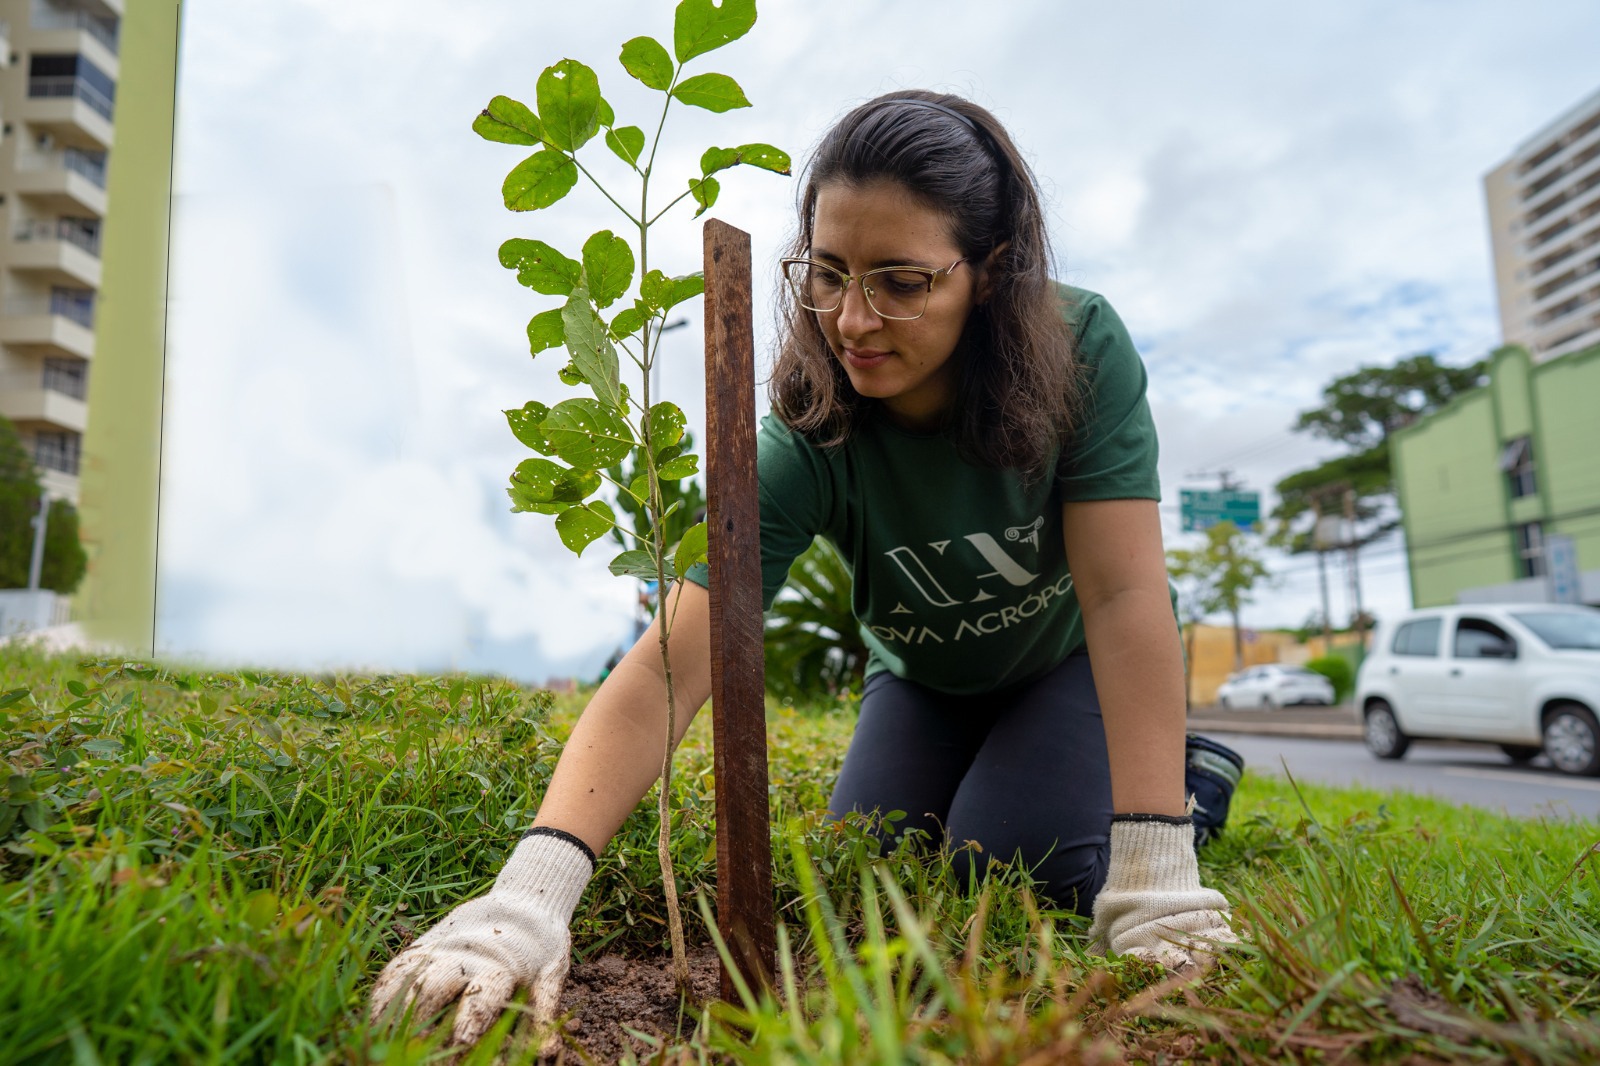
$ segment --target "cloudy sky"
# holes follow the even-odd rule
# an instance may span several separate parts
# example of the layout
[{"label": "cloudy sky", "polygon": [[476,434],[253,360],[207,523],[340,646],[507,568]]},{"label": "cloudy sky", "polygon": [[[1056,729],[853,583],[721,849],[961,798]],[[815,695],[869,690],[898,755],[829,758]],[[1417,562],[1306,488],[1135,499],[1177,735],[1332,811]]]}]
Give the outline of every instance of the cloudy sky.
[{"label": "cloudy sky", "polygon": [[[536,237],[573,251],[588,233],[622,222],[596,193],[580,190],[553,212],[513,215],[500,204],[500,181],[525,151],[479,140],[468,127],[494,94],[532,100],[539,70],[566,56],[593,66],[622,123],[653,122],[659,97],[630,80],[615,59],[622,40],[644,32],[671,42],[671,5],[664,0],[563,4],[529,0],[188,0],[181,55],[159,637],[166,652],[269,665],[493,670],[529,680],[592,671],[631,632],[630,587],[605,573],[605,544],[574,560],[544,516],[512,515],[502,486],[525,452],[508,433],[500,409],[564,396],[556,353],[529,359],[523,326],[551,301],[518,286],[494,254],[508,236]],[[751,35],[691,67],[735,76],[756,106],[722,115],[676,109],[657,170],[679,188],[706,145],[768,141],[802,158],[834,118],[877,93],[913,86],[962,93],[995,111],[1027,154],[1047,193],[1061,278],[1106,295],[1127,322],[1147,361],[1162,446],[1168,545],[1178,545],[1177,488],[1213,486],[1222,467],[1259,490],[1330,452],[1287,428],[1334,375],[1422,350],[1465,363],[1498,344],[1481,178],[1530,134],[1600,86],[1600,10],[1589,0],[1549,0],[1533,9],[1483,2],[1001,2],[984,11],[949,0],[767,2]],[[752,233],[758,278],[794,227],[791,180],[744,168],[728,173],[714,214]],[[1299,624],[1317,604],[1315,568],[1305,559],[1284,559],[1246,623]],[[688,328],[667,335],[664,392],[704,423],[698,303]],[[1374,547],[1363,566],[1365,601],[1382,615],[1410,602],[1398,543]],[[683,209],[654,235],[652,263],[675,275],[698,268],[699,228]],[[598,140],[588,150],[604,180],[623,178]],[[757,334],[769,337],[770,301],[758,280]],[[1341,570],[1333,569],[1335,616],[1349,612]]]}]

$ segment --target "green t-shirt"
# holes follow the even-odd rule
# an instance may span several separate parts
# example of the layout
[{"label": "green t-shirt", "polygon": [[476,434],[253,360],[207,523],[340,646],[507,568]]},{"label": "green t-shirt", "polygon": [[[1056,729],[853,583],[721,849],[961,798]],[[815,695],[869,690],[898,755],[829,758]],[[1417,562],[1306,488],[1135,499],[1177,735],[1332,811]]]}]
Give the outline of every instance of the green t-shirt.
[{"label": "green t-shirt", "polygon": [[[1079,428],[1057,457],[1054,475],[1025,484],[1018,471],[973,465],[961,458],[949,435],[911,433],[882,418],[868,418],[841,447],[820,450],[767,414],[758,430],[758,474],[764,602],[770,608],[794,560],[819,534],[833,543],[853,571],[853,609],[870,652],[867,675],[885,670],[945,692],[967,694],[989,691],[1040,675],[1084,645],[1082,621],[1063,544],[1063,502],[1129,498],[1159,499],[1156,433],[1146,399],[1146,371],[1118,315],[1100,295],[1066,287],[1065,312],[1075,326],[1086,397]],[[685,576],[703,586],[709,582],[703,563]]]}]

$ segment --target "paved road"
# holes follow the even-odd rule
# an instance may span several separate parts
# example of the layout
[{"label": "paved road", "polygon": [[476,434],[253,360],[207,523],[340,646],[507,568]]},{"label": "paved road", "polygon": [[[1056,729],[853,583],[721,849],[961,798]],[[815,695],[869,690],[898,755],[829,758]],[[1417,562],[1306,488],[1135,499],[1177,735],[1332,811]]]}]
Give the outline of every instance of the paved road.
[{"label": "paved road", "polygon": [[1244,754],[1250,772],[1282,774],[1284,762],[1296,779],[1335,785],[1357,784],[1378,789],[1396,789],[1425,794],[1519,816],[1578,817],[1600,821],[1600,778],[1573,778],[1549,768],[1542,757],[1529,766],[1513,766],[1495,747],[1416,741],[1402,761],[1376,760],[1359,741],[1297,737],[1217,733],[1215,738]]}]

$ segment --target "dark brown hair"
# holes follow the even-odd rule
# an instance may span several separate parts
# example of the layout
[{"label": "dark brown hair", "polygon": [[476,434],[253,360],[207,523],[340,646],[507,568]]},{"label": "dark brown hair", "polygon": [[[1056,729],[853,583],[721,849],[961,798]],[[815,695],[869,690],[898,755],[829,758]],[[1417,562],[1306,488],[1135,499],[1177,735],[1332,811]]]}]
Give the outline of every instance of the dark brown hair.
[{"label": "dark brown hair", "polygon": [[[1078,401],[1078,370],[1073,350],[1073,332],[1063,319],[1062,298],[1050,278],[1051,257],[1040,199],[1033,176],[1000,123],[986,110],[956,96],[908,90],[879,97],[852,110],[825,135],[808,164],[799,202],[799,229],[789,255],[809,255],[819,186],[839,182],[858,187],[884,181],[896,182],[948,219],[951,235],[964,256],[975,266],[1004,244],[992,267],[989,298],[970,313],[953,358],[959,361],[958,402],[949,427],[963,456],[984,466],[1017,468],[1032,477],[1044,474],[1053,453],[1073,427]],[[843,444],[869,411],[871,403],[856,392],[828,344],[814,313],[799,306],[785,285],[780,296],[780,347],[768,389],[772,409],[784,423],[821,448]]]}]

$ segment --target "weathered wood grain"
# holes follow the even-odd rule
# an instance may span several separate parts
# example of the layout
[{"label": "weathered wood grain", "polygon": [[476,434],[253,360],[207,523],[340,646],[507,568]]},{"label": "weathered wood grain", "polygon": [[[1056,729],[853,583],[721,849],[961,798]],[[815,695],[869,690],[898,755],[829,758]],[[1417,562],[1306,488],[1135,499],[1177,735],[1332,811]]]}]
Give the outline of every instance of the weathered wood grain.
[{"label": "weathered wood grain", "polygon": [[[750,235],[719,220],[704,225],[707,455],[712,681],[718,872],[718,924],[741,974],[752,987],[771,984],[776,961],[768,806],[768,779],[764,703],[763,612],[756,465]],[[725,966],[720,989],[725,1000],[737,999],[733,984]]]}]

